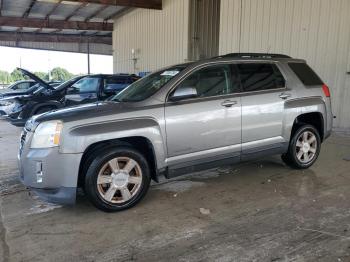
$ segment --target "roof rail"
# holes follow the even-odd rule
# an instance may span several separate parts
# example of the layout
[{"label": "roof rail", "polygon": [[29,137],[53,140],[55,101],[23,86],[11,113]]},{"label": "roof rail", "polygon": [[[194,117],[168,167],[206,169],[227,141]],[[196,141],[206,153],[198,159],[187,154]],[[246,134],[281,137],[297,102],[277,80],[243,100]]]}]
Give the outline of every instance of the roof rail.
[{"label": "roof rail", "polygon": [[292,57],[283,54],[279,54],[263,53],[230,53],[228,54],[227,54],[219,56],[217,57],[224,57],[241,58],[290,58]]}]

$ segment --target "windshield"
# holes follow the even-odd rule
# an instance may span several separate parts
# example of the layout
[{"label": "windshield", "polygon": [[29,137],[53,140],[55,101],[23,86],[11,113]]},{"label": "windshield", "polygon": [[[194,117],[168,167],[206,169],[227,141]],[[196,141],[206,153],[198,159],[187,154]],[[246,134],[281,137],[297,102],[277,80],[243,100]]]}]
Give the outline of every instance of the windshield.
[{"label": "windshield", "polygon": [[182,66],[178,66],[166,69],[166,70],[159,71],[149,75],[135,82],[129,86],[121,92],[112,98],[111,101],[122,102],[136,102],[141,101],[153,95],[159,90],[168,82],[179,73],[187,67],[184,65]]},{"label": "windshield", "polygon": [[57,86],[54,86],[54,89],[57,90],[61,90],[72,84],[73,84],[82,78],[86,76],[77,76],[73,78],[65,82],[64,82]]},{"label": "windshield", "polygon": [[[53,89],[57,91],[61,90],[74,83],[83,77],[84,76],[79,76],[71,79],[58,85],[52,86]],[[35,84],[36,88],[35,88],[33,93],[36,94],[40,94],[43,92],[41,91],[46,91],[47,89],[46,87],[39,85],[41,84]]]}]

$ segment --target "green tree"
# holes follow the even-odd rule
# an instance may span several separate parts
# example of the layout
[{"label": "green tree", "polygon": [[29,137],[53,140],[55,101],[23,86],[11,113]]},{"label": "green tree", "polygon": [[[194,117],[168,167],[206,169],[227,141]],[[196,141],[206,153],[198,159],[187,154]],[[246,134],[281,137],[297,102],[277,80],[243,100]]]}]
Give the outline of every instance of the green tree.
[{"label": "green tree", "polygon": [[13,82],[20,81],[20,80],[24,80],[25,78],[21,72],[22,71],[17,70],[19,69],[14,69],[11,73],[11,77]]},{"label": "green tree", "polygon": [[40,78],[45,81],[48,81],[49,79],[48,74],[44,72],[35,72],[34,74]]},{"label": "green tree", "polygon": [[8,72],[0,70],[0,83],[3,84],[10,84],[12,81],[11,75]]},{"label": "green tree", "polygon": [[72,78],[73,76],[73,74],[72,74],[65,69],[64,68],[56,67],[57,68],[53,68],[50,73],[51,75],[51,80],[58,81],[66,81]]}]

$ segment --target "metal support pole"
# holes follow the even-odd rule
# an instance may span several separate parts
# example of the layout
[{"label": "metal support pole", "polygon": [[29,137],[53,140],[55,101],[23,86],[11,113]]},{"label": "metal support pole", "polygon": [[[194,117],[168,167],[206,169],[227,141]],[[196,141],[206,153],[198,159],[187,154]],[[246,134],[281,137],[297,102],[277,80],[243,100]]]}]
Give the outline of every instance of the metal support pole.
[{"label": "metal support pole", "polygon": [[88,62],[87,60],[88,64],[88,74],[90,74],[90,43],[88,38],[87,47],[87,56]]}]

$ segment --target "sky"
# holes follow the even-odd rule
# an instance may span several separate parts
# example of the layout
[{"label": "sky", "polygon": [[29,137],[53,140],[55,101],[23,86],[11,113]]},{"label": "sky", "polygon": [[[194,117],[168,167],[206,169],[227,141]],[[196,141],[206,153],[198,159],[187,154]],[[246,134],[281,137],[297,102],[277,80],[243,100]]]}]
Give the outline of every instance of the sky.
[{"label": "sky", "polygon": [[[28,49],[7,47],[0,47],[0,70],[11,72],[17,67],[21,67],[32,72],[47,72],[55,67],[61,67],[66,69],[73,74],[86,74],[88,70],[87,61],[87,54],[75,53],[52,51],[48,51]],[[90,55],[90,63],[91,73],[113,73],[113,57],[104,55]]]}]

